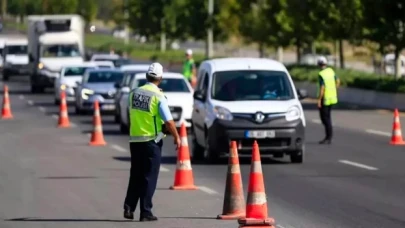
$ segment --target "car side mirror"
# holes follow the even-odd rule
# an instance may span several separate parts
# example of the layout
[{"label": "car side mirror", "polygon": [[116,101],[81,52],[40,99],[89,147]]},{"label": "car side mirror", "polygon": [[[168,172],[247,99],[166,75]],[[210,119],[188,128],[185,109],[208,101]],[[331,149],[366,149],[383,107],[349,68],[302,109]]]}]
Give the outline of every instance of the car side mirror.
[{"label": "car side mirror", "polygon": [[115,88],[118,89],[121,87],[120,84],[120,82],[116,82],[114,85]]},{"label": "car side mirror", "polygon": [[197,100],[204,101],[206,97],[205,96],[203,92],[199,90],[197,91],[195,91],[193,95],[193,98]]},{"label": "car side mirror", "polygon": [[298,89],[297,92],[299,100],[302,100],[308,97],[308,95],[307,90],[303,89]]},{"label": "car side mirror", "polygon": [[122,93],[129,93],[130,92],[130,88],[128,87],[123,87],[121,90]]}]

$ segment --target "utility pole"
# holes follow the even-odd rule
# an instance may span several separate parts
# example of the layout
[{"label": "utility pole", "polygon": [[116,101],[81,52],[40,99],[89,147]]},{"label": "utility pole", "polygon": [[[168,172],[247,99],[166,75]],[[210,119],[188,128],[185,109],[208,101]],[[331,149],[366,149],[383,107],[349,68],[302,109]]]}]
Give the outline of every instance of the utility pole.
[{"label": "utility pole", "polygon": [[208,0],[208,14],[209,26],[207,30],[207,34],[206,53],[206,57],[208,58],[212,58],[214,54],[213,51],[213,45],[214,41],[213,34],[213,23],[214,5],[214,0]]},{"label": "utility pole", "polygon": [[128,0],[125,0],[124,3],[124,9],[125,31],[125,39],[124,41],[127,46],[129,43],[129,36],[130,38],[129,31],[129,25],[128,27],[129,21],[128,4]]}]

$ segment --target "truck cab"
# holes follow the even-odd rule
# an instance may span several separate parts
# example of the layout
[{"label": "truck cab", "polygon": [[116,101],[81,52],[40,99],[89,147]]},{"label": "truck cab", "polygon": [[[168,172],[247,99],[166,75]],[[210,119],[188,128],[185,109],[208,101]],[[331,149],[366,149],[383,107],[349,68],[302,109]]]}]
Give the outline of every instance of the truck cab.
[{"label": "truck cab", "polygon": [[85,54],[84,49],[84,23],[82,18],[78,15],[42,15],[38,16],[28,16],[29,26],[28,25],[29,48],[29,59],[31,70],[31,91],[34,93],[41,93],[47,88],[53,87],[55,79],[58,78],[61,70],[64,65],[80,64],[84,62],[84,58]]}]

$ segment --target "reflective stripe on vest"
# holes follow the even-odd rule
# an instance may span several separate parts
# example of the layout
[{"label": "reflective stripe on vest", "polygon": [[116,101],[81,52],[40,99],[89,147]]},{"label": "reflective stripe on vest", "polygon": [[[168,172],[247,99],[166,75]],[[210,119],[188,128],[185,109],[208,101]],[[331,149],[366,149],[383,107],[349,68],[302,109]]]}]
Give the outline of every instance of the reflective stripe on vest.
[{"label": "reflective stripe on vest", "polygon": [[184,76],[188,79],[191,79],[192,73],[192,67],[194,63],[194,60],[192,59],[188,59],[190,60],[186,60],[183,65],[183,72],[182,72]]},{"label": "reflective stripe on vest", "polygon": [[162,131],[162,127],[163,121],[160,116],[158,110],[158,106],[159,102],[164,96],[156,86],[149,84],[143,86],[135,89],[130,93],[129,98],[129,113],[130,133],[129,142],[144,142],[154,140],[158,134],[158,133]]},{"label": "reflective stripe on vest", "polygon": [[[336,104],[338,101],[336,83],[335,77],[335,73],[332,68],[327,68],[322,70],[319,74],[322,78],[324,82],[325,92],[324,90],[323,104],[327,106],[330,105]],[[320,92],[319,86],[319,82],[318,85],[318,97],[319,95],[319,90]]]}]

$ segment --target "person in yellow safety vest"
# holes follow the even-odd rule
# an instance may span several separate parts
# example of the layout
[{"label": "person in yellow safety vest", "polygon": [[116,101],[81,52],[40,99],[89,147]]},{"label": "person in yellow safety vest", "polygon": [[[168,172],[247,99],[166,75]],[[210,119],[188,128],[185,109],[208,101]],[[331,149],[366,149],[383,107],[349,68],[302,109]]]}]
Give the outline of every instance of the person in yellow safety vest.
[{"label": "person in yellow safety vest", "polygon": [[168,106],[167,100],[158,86],[162,80],[163,72],[163,68],[161,64],[153,62],[150,66],[146,74],[147,84],[131,91],[129,95],[129,122],[130,128],[129,139],[131,158],[131,165],[129,182],[124,205],[124,218],[134,220],[134,212],[139,200],[140,202],[140,221],[156,221],[157,217],[152,214],[152,198],[156,189],[161,159],[161,149],[163,144],[162,140],[167,132],[171,134],[174,138],[174,143],[177,149],[180,148],[180,138]]},{"label": "person in yellow safety vest", "polygon": [[194,60],[192,56],[192,54],[193,54],[191,49],[188,49],[185,54],[186,55],[186,59],[183,65],[182,73],[189,82],[194,87],[196,83],[196,68]]},{"label": "person in yellow safety vest", "polygon": [[332,144],[333,129],[332,124],[331,111],[333,106],[338,103],[338,98],[337,89],[340,85],[340,81],[333,69],[327,66],[327,59],[322,56],[317,61],[318,65],[321,69],[318,76],[319,83],[318,84],[318,100],[317,104],[319,111],[321,121],[325,128],[325,133],[326,135],[324,139],[319,142],[319,144]]}]

